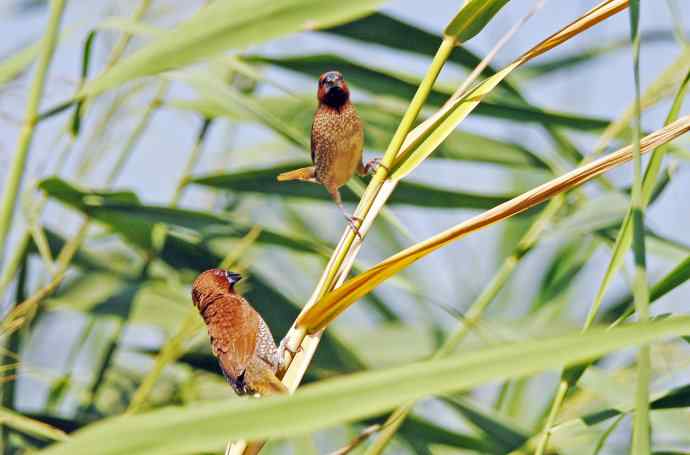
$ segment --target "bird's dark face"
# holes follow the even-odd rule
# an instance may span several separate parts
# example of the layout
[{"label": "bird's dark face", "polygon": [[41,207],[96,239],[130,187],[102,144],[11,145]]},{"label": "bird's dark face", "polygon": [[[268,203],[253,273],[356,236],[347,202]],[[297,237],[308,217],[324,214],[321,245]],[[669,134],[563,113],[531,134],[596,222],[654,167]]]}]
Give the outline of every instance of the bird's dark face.
[{"label": "bird's dark face", "polygon": [[192,298],[194,304],[202,313],[208,302],[207,297],[219,294],[223,294],[229,292],[234,292],[234,285],[243,278],[240,274],[220,269],[211,269],[202,273],[197,277],[192,286]]},{"label": "bird's dark face", "polygon": [[319,80],[317,96],[321,103],[337,108],[346,103],[349,99],[349,89],[341,73],[337,71],[330,71],[321,75]]}]

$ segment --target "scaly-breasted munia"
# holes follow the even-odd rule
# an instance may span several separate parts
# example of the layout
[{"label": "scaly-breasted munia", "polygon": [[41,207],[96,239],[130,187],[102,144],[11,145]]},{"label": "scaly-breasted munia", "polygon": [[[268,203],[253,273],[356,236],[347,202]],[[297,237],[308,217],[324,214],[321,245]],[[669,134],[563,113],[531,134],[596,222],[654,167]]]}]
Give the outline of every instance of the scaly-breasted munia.
[{"label": "scaly-breasted munia", "polygon": [[237,394],[266,395],[281,393],[287,393],[287,389],[276,376],[277,372],[283,368],[283,342],[278,348],[269,328],[263,319],[252,307],[247,300],[235,292],[234,286],[242,278],[239,274],[219,269],[211,269],[200,274],[192,284],[192,300],[207,325],[212,351],[219,362],[221,369],[227,380]]},{"label": "scaly-breasted munia", "polygon": [[314,117],[311,132],[311,157],[314,165],[278,175],[278,181],[299,180],[320,183],[326,188],[354,230],[358,233],[353,217],[345,211],[340,197],[339,188],[347,182],[355,172],[363,176],[374,170],[380,161],[375,158],[364,165],[362,159],[364,140],[363,125],[355,108],[351,101],[348,87],[341,73],[337,71],[330,71],[321,75],[318,84],[317,96],[319,104]]}]

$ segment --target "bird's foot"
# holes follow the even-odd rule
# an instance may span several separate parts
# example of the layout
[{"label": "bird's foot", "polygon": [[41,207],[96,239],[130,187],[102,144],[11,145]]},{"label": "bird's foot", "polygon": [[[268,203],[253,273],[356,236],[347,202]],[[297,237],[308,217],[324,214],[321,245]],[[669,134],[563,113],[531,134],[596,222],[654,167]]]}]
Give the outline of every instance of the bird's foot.
[{"label": "bird's foot", "polygon": [[357,225],[361,225],[362,221],[363,220],[359,218],[352,215],[348,215],[348,214],[344,212],[344,215],[350,226],[353,231],[357,237],[359,237],[360,241],[363,241],[363,237],[360,232],[359,230],[359,226]]},{"label": "bird's foot", "polygon": [[287,369],[288,363],[285,358],[285,353],[289,353],[291,361],[297,353],[303,350],[302,345],[298,346],[296,351],[291,350],[288,346],[288,337],[286,336],[280,342],[275,356],[274,363],[278,366],[278,370],[283,372]]},{"label": "bird's foot", "polygon": [[366,163],[364,167],[365,173],[368,175],[376,173],[380,167],[386,170],[387,174],[391,173],[390,172],[389,168],[383,164],[381,158],[373,158]]}]

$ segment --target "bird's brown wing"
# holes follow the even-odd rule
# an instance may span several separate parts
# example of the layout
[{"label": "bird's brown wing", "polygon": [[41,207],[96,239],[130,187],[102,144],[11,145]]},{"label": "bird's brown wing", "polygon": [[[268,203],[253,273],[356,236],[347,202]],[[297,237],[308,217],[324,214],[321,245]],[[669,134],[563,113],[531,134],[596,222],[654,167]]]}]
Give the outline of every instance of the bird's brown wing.
[{"label": "bird's brown wing", "polygon": [[315,157],[317,142],[317,138],[315,138],[314,129],[316,121],[316,115],[313,122],[312,121],[311,134],[310,140],[311,148],[311,159],[313,164],[316,164]]},{"label": "bird's brown wing", "polygon": [[[208,314],[209,318],[207,322],[213,353],[218,359],[225,374],[234,380],[238,378],[244,371],[255,353],[259,328],[260,315],[239,295],[224,295],[221,300],[214,302],[214,308],[209,308],[213,314]],[[240,302],[224,302],[225,299],[240,299]]]}]

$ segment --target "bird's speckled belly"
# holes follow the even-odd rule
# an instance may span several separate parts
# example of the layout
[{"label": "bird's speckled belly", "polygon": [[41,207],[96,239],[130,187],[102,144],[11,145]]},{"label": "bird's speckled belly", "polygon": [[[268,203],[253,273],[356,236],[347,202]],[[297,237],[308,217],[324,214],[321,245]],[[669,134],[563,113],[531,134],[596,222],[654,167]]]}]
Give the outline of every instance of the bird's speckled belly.
[{"label": "bird's speckled belly", "polygon": [[321,109],[315,117],[314,129],[312,133],[312,141],[315,141],[315,156],[316,176],[317,180],[326,186],[338,188],[346,183],[352,176],[361,160],[364,141],[362,126],[356,112],[352,106],[348,105],[345,109],[339,112],[333,109]]},{"label": "bird's speckled belly", "polygon": [[332,179],[336,186],[340,187],[346,183],[352,176],[361,160],[362,156],[363,140],[355,131],[350,131],[338,141],[338,150],[335,156]]}]

